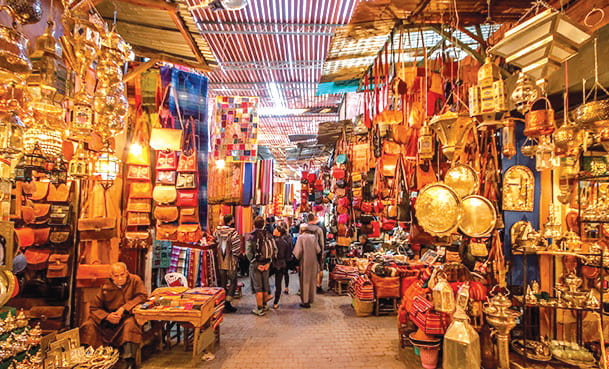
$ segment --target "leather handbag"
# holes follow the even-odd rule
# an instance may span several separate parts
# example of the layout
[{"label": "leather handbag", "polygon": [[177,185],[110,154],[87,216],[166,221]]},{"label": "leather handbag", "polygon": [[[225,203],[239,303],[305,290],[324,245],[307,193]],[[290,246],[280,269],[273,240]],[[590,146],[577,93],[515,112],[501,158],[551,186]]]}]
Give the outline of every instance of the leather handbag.
[{"label": "leather handbag", "polygon": [[394,229],[397,225],[397,220],[388,218],[383,218],[381,228],[384,231],[390,231]]},{"label": "leather handbag", "polygon": [[[85,204],[78,223],[79,238],[81,241],[104,240],[108,240],[117,236],[117,218],[112,201],[108,200],[106,191],[101,185],[97,184],[94,187]],[[90,213],[96,207],[93,205],[101,205],[104,210],[103,216],[91,216]],[[104,202],[101,204],[93,204],[96,199]]]},{"label": "leather handbag", "polygon": [[406,125],[402,124],[397,124],[392,127],[393,133],[393,138],[396,143],[404,145],[408,144],[410,141],[412,134],[414,134],[414,130]]},{"label": "leather handbag", "polygon": [[178,218],[178,208],[175,206],[156,206],[154,210],[154,218],[161,222],[168,223],[175,222]]},{"label": "leather handbag", "polygon": [[95,287],[100,285],[107,280],[110,276],[110,264],[79,264],[77,267],[77,272],[76,276],[78,288],[89,287]]},{"label": "leather handbag", "polygon": [[178,226],[173,224],[165,223],[158,223],[156,227],[156,239],[166,241],[178,241]]},{"label": "leather handbag", "polygon": [[182,207],[194,207],[198,206],[198,190],[194,189],[196,190],[182,190],[178,192],[177,199],[177,206]]},{"label": "leather handbag", "polygon": [[411,244],[426,245],[433,245],[435,241],[434,237],[428,233],[424,231],[421,226],[413,222],[410,227],[409,241]]},{"label": "leather handbag", "polygon": [[36,246],[40,246],[45,244],[48,243],[49,239],[50,232],[50,228],[46,227],[44,228],[35,228],[33,229],[34,237],[34,245]]},{"label": "leather handbag", "polygon": [[177,162],[178,164],[177,156],[177,152],[175,151],[163,150],[165,151],[157,151],[156,160],[156,165],[155,167],[157,171],[173,171],[177,170]]},{"label": "leather handbag", "polygon": [[50,232],[49,239],[50,243],[54,245],[61,245],[65,243],[69,240],[70,240],[71,235],[71,231],[65,231],[53,230]]},{"label": "leather handbag", "polygon": [[375,275],[377,274],[372,273],[370,278],[374,286],[375,294],[377,298],[400,298],[400,277],[382,277]]},{"label": "leather handbag", "polygon": [[34,243],[34,232],[32,228],[26,227],[24,228],[15,228],[15,232],[17,237],[18,244],[20,248],[26,248],[33,245]]},{"label": "leather handbag", "polygon": [[387,218],[391,218],[393,219],[397,218],[398,214],[398,207],[394,205],[390,205],[385,207],[385,211],[384,213]]},{"label": "leather handbag", "polygon": [[176,172],[174,171],[157,171],[156,176],[156,184],[169,185],[175,185],[176,181]]},{"label": "leather handbag", "polygon": [[48,263],[47,278],[65,278],[69,276],[69,264],[70,254],[54,254],[49,257]]},{"label": "leather handbag", "polygon": [[56,186],[50,183],[47,199],[48,202],[67,202],[69,197],[71,187],[71,183],[69,184],[60,184]]},{"label": "leather handbag", "polygon": [[27,224],[31,224],[35,222],[36,218],[34,210],[34,204],[33,202],[29,200],[25,200],[25,202],[20,208],[20,215],[22,220]]},{"label": "leather handbag", "polygon": [[150,213],[152,210],[151,200],[146,198],[129,198],[127,202],[127,211],[134,212],[145,212]]},{"label": "leather handbag", "polygon": [[28,248],[24,254],[28,264],[28,268],[32,270],[42,270],[47,268],[47,266],[51,251],[51,249],[45,248]]},{"label": "leather handbag", "polygon": [[178,226],[178,233],[177,237],[179,242],[194,243],[198,242],[201,238],[203,234],[201,230],[200,224],[184,224]]},{"label": "leather handbag", "polygon": [[345,170],[342,168],[338,167],[334,167],[332,171],[332,175],[335,179],[340,180],[341,180],[345,178]]},{"label": "leather handbag", "polygon": [[423,332],[429,335],[443,335],[450,324],[450,319],[447,314],[436,312],[433,308],[433,304],[424,297],[422,296],[415,296],[412,303],[412,309],[410,309],[409,317]]},{"label": "leather handbag", "polygon": [[378,238],[381,236],[380,227],[380,223],[377,221],[373,221],[372,223],[371,221],[372,229],[372,233],[370,234],[369,235],[370,238]]},{"label": "leather handbag", "polygon": [[470,242],[469,246],[469,250],[472,256],[477,257],[487,257],[488,255],[488,250],[485,243],[484,242],[476,241],[472,239]]},{"label": "leather handbag", "polygon": [[153,196],[154,201],[158,204],[166,204],[175,202],[177,198],[177,191],[174,186],[158,185],[154,187]]},{"label": "leather handbag", "polygon": [[383,154],[381,159],[382,165],[382,175],[386,177],[394,177],[398,160],[399,159],[399,155],[389,154]]},{"label": "leather handbag", "polygon": [[148,199],[152,197],[153,188],[152,183],[148,182],[134,182],[130,184],[129,198],[144,198]]},{"label": "leather handbag", "polygon": [[33,204],[34,214],[35,219],[34,223],[39,224],[44,224],[48,222],[49,218],[49,215],[51,204],[35,203]]},{"label": "leather handbag", "polygon": [[64,226],[69,224],[71,212],[71,205],[51,205],[50,210],[49,220],[48,225]]},{"label": "leather handbag", "polygon": [[143,232],[126,232],[124,238],[125,244],[128,248],[147,249],[152,243],[150,232],[147,231]]},{"label": "leather handbag", "polygon": [[130,226],[147,226],[151,224],[150,219],[150,213],[134,212],[128,212],[127,215],[127,225]]},{"label": "leather handbag", "polygon": [[350,246],[352,242],[352,237],[338,236],[336,241],[336,245],[346,247]]},{"label": "leather handbag", "polygon": [[127,179],[137,181],[151,181],[151,168],[147,165],[129,165],[127,169]]},{"label": "leather handbag", "polygon": [[50,182],[35,181],[33,182],[34,186],[34,190],[30,197],[31,200],[35,201],[39,201],[44,200],[47,196],[49,189]]},{"label": "leather handbag", "polygon": [[389,155],[398,155],[401,153],[401,149],[400,145],[394,142],[388,141],[386,141],[383,146],[383,153]]},{"label": "leather handbag", "polygon": [[199,223],[199,217],[198,208],[196,207],[184,207],[180,209],[179,223],[182,224]]},{"label": "leather handbag", "polygon": [[177,175],[176,188],[179,189],[195,189],[197,188],[197,184],[198,174],[195,172],[178,172]]}]

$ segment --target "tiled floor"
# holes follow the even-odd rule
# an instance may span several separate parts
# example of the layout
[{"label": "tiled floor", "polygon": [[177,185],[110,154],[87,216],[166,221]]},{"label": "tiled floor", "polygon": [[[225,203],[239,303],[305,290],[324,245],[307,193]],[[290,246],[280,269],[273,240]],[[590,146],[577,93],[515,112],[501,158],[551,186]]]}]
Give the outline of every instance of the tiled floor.
[{"label": "tiled floor", "polygon": [[[210,368],[266,369],[277,368],[420,368],[419,362],[410,349],[404,350],[399,349],[398,337],[395,316],[357,318],[350,304],[350,298],[329,293],[319,295],[312,308],[306,310],[299,307],[299,298],[295,294],[299,288],[296,274],[291,274],[290,294],[282,297],[279,310],[270,310],[265,317],[257,317],[250,313],[256,303],[247,286],[242,298],[236,302],[238,313],[227,315],[221,327],[221,341],[216,350],[216,358],[211,361],[198,363],[195,367]],[[192,368],[191,352],[185,352],[183,346],[176,346],[170,351],[155,354],[144,360],[143,369],[178,368]]]}]

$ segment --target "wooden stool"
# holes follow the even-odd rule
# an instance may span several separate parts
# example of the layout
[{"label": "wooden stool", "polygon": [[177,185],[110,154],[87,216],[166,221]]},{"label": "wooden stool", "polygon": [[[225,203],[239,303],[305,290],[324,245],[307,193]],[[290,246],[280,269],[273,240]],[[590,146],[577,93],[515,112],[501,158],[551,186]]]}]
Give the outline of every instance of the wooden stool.
[{"label": "wooden stool", "polygon": [[375,315],[378,316],[382,314],[393,315],[397,314],[397,303],[400,297],[392,297],[388,298],[377,298],[375,306]]},{"label": "wooden stool", "polygon": [[339,279],[338,280],[334,280],[334,292],[338,294],[339,295],[347,294],[350,281],[351,280]]}]

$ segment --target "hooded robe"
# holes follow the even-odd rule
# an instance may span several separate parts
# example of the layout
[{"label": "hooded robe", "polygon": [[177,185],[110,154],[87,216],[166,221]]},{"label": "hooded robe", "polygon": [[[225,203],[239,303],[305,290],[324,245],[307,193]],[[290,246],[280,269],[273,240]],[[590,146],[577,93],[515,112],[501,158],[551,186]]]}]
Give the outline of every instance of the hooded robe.
[{"label": "hooded robe", "polygon": [[319,271],[318,254],[322,251],[314,230],[312,231],[305,229],[303,233],[298,238],[293,253],[299,262],[300,269],[299,278],[300,276],[301,299],[303,303],[312,303],[315,297],[317,282],[317,275]]}]

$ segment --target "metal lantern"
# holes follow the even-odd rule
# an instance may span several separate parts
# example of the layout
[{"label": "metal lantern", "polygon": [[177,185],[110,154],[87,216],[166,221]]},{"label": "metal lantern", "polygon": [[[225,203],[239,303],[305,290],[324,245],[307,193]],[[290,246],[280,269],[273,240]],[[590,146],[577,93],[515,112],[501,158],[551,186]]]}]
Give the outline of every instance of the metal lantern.
[{"label": "metal lantern", "polygon": [[503,145],[502,153],[505,158],[509,159],[513,157],[517,152],[515,144],[515,120],[512,118],[508,118],[504,123],[502,130],[502,147]]},{"label": "metal lantern", "polygon": [[440,272],[438,276],[438,281],[432,290],[434,307],[436,311],[447,313],[453,313],[456,307],[454,295],[453,290],[448,283],[444,274]]},{"label": "metal lantern", "polygon": [[511,96],[511,100],[515,103],[516,109],[522,114],[526,113],[530,109],[530,105],[538,98],[538,91],[537,87],[531,79],[531,78],[520,71],[519,76],[514,89]]},{"label": "metal lantern", "polygon": [[552,170],[556,168],[560,165],[560,159],[554,155],[554,145],[552,142],[550,137],[546,136],[541,136],[539,143],[536,147],[535,150],[536,170],[539,171],[548,170]]},{"label": "metal lantern", "polygon": [[468,135],[472,133],[475,127],[474,121],[469,116],[451,112],[446,112],[448,113],[433,117],[429,125],[437,135],[439,140],[442,145],[442,153],[447,159],[452,160],[455,152],[464,148],[468,141]]},{"label": "metal lantern", "polygon": [[497,120],[501,113],[507,110],[507,98],[504,83],[501,77],[499,68],[491,59],[487,57],[485,62],[481,67],[478,73],[478,84],[469,88],[469,100],[470,116],[483,116],[483,120],[490,121]]},{"label": "metal lantern", "polygon": [[77,149],[72,159],[69,163],[68,168],[68,173],[70,177],[75,178],[84,178],[89,176],[92,171],[92,167],[90,158],[88,154],[84,149],[82,144],[79,144]]},{"label": "metal lantern", "polygon": [[25,126],[15,111],[0,120],[0,153],[3,153],[11,155],[17,154],[23,150]]},{"label": "metal lantern", "polygon": [[548,219],[543,228],[543,237],[553,239],[555,240],[561,237],[562,233],[560,219],[556,216],[554,206],[552,203],[549,208],[549,212]]},{"label": "metal lantern", "polygon": [[490,53],[506,58],[506,62],[521,68],[522,72],[537,80],[545,79],[553,72],[560,68],[560,64],[577,53],[578,49],[591,38],[587,31],[581,26],[557,10],[551,8],[542,12],[505,33],[505,38],[490,49]]},{"label": "metal lantern", "polygon": [[113,183],[120,171],[120,160],[116,157],[108,144],[107,143],[104,149],[98,157],[94,167],[94,174],[101,182],[102,186],[109,188]]},{"label": "metal lantern", "polygon": [[66,183],[68,179],[67,177],[68,173],[68,169],[67,162],[63,158],[59,158],[53,164],[53,166],[50,172],[50,181],[55,184],[62,183]]},{"label": "metal lantern", "polygon": [[[79,141],[84,141],[93,133],[93,110],[89,102],[85,100],[76,100],[72,108],[70,120],[69,133],[70,138]],[[81,93],[80,98],[84,98]]]},{"label": "metal lantern", "polygon": [[61,57],[62,49],[53,36],[53,22],[49,21],[45,32],[35,41],[35,51],[29,55],[32,62],[32,72],[27,79],[28,90],[33,98],[29,105],[33,109],[41,113],[50,114],[61,114],[63,110],[62,103],[67,94],[67,90],[70,73],[67,70],[66,66]]},{"label": "metal lantern", "polygon": [[418,141],[418,152],[419,158],[424,159],[429,159],[433,158],[434,154],[434,142],[432,133],[426,120],[420,130],[420,135]]},{"label": "metal lantern", "polygon": [[27,130],[24,135],[24,152],[28,153],[32,153],[37,145],[39,146],[45,156],[50,159],[57,158],[62,154],[62,145],[63,141],[60,133],[57,131],[44,126],[36,126],[38,127],[33,127]]},{"label": "metal lantern", "polygon": [[443,369],[450,369],[481,368],[481,356],[479,335],[469,322],[469,317],[461,308],[457,308],[452,321],[445,334],[443,342]]}]

